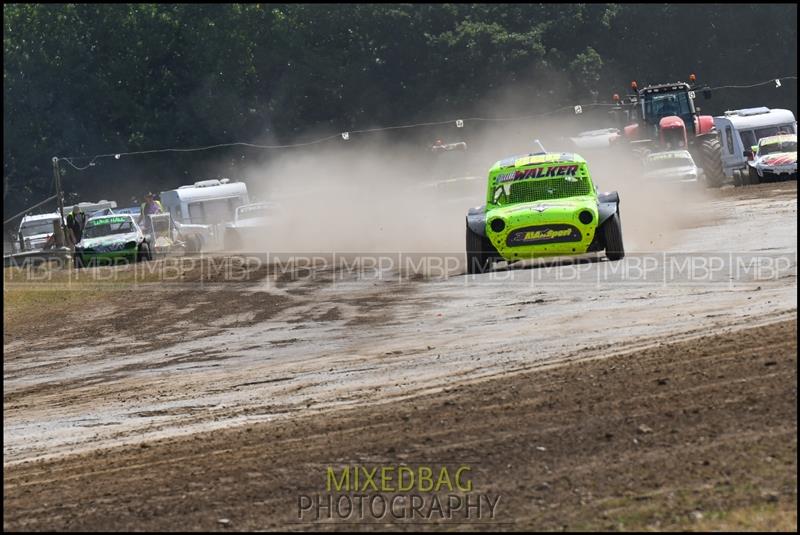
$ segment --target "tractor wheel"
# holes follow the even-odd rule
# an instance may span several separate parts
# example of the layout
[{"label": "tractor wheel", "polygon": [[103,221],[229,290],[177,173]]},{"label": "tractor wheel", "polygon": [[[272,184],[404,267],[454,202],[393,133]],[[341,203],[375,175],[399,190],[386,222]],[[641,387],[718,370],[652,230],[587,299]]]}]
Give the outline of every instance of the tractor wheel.
[{"label": "tractor wheel", "polygon": [[466,248],[467,274],[483,273],[488,270],[492,260],[492,252],[494,248],[488,238],[477,234],[468,227],[466,229]]},{"label": "tractor wheel", "polygon": [[760,183],[760,178],[757,172],[754,167],[749,167],[748,169],[748,173],[749,177],[748,184],[755,185]]},{"label": "tractor wheel", "polygon": [[707,187],[712,188],[717,188],[721,187],[725,179],[721,159],[721,148],[719,140],[714,136],[706,136],[700,144],[701,165],[704,171]]},{"label": "tractor wheel", "polygon": [[619,214],[616,213],[607,219],[603,225],[603,229],[606,247],[605,248],[605,256],[611,261],[616,261],[622,259],[625,255]]}]

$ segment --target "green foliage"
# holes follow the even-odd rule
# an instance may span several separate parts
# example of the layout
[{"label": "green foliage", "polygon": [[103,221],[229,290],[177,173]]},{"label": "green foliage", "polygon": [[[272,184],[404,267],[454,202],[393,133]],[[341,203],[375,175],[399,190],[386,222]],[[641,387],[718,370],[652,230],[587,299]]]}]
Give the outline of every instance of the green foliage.
[{"label": "green foliage", "polygon": [[[794,74],[796,63],[796,5],[497,4],[4,4],[4,208],[19,208],[46,196],[52,187],[50,158],[179,146],[193,146],[237,141],[290,142],[308,135],[413,121],[448,118],[467,112],[499,91],[517,89],[539,107],[581,102],[623,90],[634,77],[642,83],[683,79],[694,70],[702,81],[744,83],[775,75]],[[206,156],[168,156],[93,168],[80,174],[65,168],[66,189],[81,195],[121,198],[146,188],[171,187],[212,174]],[[764,90],[748,93],[743,103],[740,95],[714,97],[715,112],[739,105],[797,106],[795,84],[781,93]],[[230,152],[231,166],[244,154]]]},{"label": "green foliage", "polygon": [[603,62],[601,57],[596,50],[589,46],[582,52],[576,55],[574,60],[570,64],[570,70],[577,75],[578,84],[582,89],[589,90],[596,87],[598,82],[600,81]]}]

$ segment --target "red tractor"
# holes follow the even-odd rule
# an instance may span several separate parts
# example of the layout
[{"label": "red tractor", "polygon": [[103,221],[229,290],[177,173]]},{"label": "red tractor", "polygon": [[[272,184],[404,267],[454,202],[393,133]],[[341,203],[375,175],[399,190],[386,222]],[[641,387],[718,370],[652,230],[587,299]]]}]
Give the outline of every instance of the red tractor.
[{"label": "red tractor", "polygon": [[617,94],[613,98],[616,105],[612,110],[623,133],[622,139],[645,152],[656,150],[671,150],[688,149],[698,165],[703,168],[707,183],[711,187],[720,187],[725,179],[721,161],[720,144],[713,117],[709,115],[699,115],[694,103],[696,90],[702,90],[706,98],[710,98],[710,90],[693,85],[697,79],[693,73],[689,78],[692,84],[681,82],[653,85],[640,89],[634,80],[631,84],[632,94],[621,100]]}]

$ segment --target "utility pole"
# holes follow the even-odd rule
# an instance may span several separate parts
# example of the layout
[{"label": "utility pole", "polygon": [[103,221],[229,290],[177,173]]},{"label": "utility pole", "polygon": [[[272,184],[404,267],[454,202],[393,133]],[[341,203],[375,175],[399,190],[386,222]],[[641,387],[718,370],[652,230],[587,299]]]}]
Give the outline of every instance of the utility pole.
[{"label": "utility pole", "polygon": [[58,157],[53,157],[52,159],[56,193],[57,197],[57,201],[59,210],[62,220],[62,225],[63,227],[64,212],[63,195],[61,187],[61,180],[59,167],[58,162]]},{"label": "utility pole", "polygon": [[56,193],[58,206],[60,215],[60,226],[62,231],[62,235],[66,238],[66,228],[64,216],[64,203],[63,194],[61,186],[61,182],[60,171],[58,161],[59,161],[58,157],[52,157]]}]

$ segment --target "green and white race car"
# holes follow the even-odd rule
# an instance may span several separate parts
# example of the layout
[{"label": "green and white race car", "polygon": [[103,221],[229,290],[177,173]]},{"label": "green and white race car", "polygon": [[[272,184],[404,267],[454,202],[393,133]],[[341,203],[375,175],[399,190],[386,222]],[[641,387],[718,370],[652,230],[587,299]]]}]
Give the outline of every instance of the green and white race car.
[{"label": "green and white race car", "polygon": [[581,156],[571,153],[539,153],[512,157],[495,163],[489,171],[486,205],[470,209],[466,219],[467,273],[480,273],[486,271],[494,260],[504,260],[511,262],[538,257],[572,255],[604,250],[608,260],[618,260],[624,257],[624,252],[619,211],[619,197],[617,192],[598,193],[590,176],[586,162]]},{"label": "green and white race car", "polygon": [[75,247],[74,258],[74,264],[77,269],[93,263],[98,264],[114,264],[122,262],[152,260],[152,255],[149,238],[143,232],[131,215],[123,214],[91,217],[86,223],[81,240]]}]

